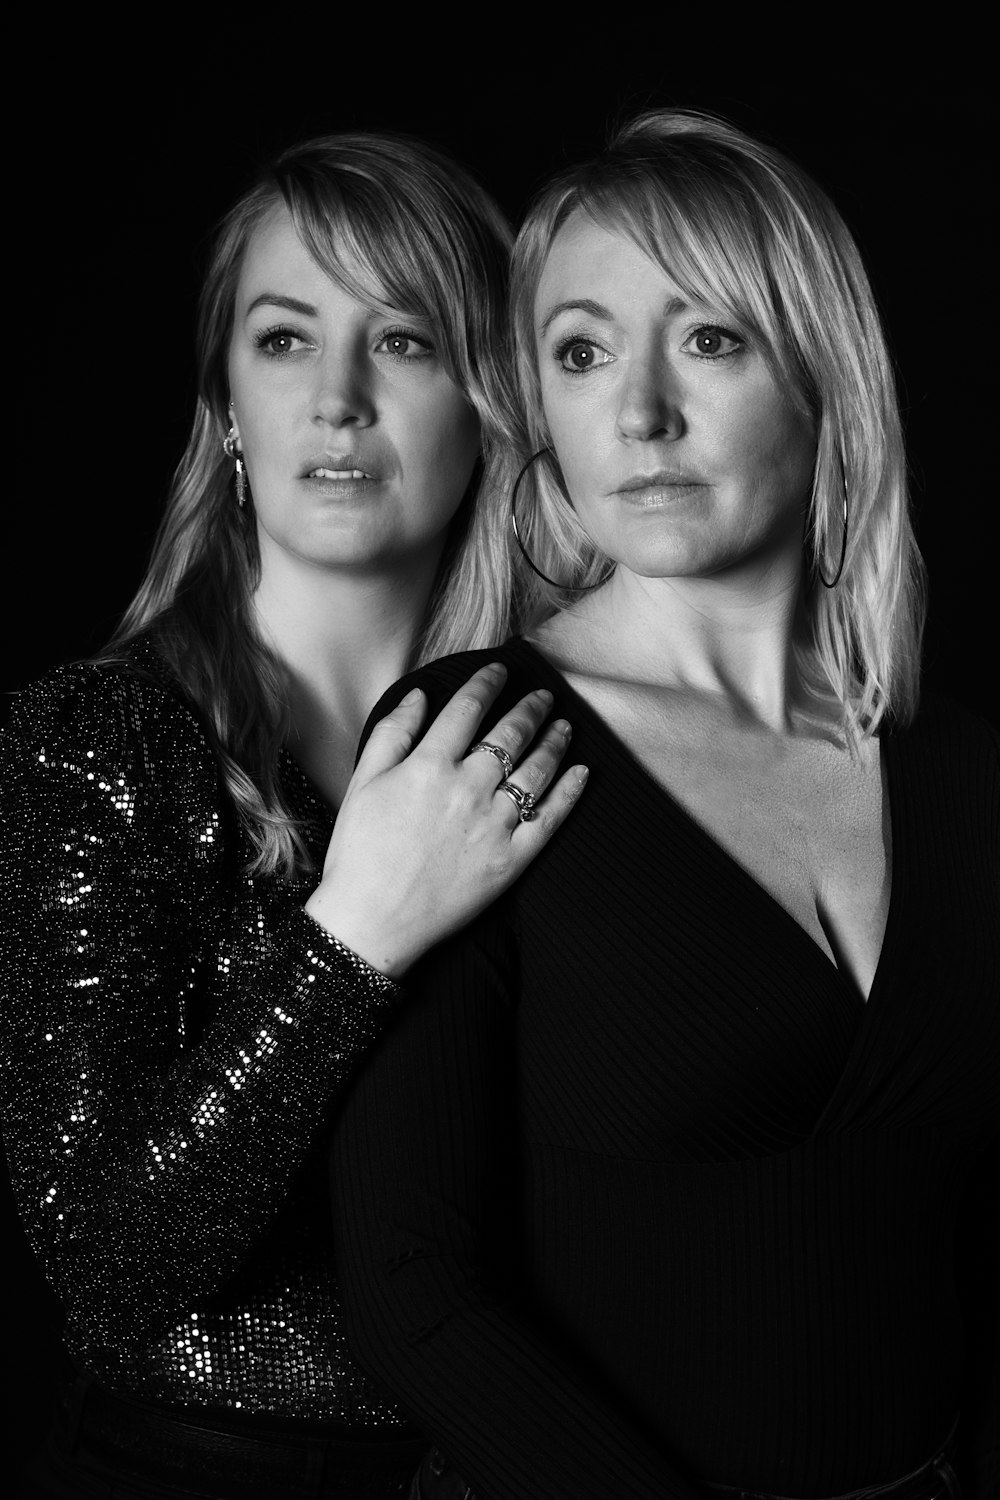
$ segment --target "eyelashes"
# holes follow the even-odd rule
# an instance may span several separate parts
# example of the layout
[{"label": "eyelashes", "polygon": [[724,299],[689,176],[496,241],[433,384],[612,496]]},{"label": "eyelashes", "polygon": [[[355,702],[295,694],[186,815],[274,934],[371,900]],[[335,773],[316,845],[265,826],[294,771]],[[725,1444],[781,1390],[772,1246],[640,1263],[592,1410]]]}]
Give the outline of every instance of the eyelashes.
[{"label": "eyelashes", "polygon": [[578,335],[568,335],[559,341],[553,350],[553,357],[565,373],[572,376],[586,375],[593,368],[611,362],[614,357],[601,345],[594,340]]},{"label": "eyelashes", "polygon": [[[402,364],[418,363],[436,356],[435,346],[426,334],[405,326],[394,326],[382,330],[375,341],[373,352],[386,354],[395,362]],[[284,323],[259,330],[253,337],[254,346],[269,360],[284,360],[306,348],[315,348],[314,341],[303,332]]]},{"label": "eyelashes", "polygon": [[[714,361],[728,359],[744,350],[747,342],[737,332],[715,324],[705,324],[691,331],[682,346],[686,350],[690,344],[697,346],[690,351],[700,358]],[[734,347],[727,350],[703,347],[721,344],[726,341]]]},{"label": "eyelashes", "polygon": [[[715,323],[705,323],[691,329],[686,335],[680,347],[682,351],[705,363],[725,362],[733,359],[746,351],[747,345],[745,338],[734,330]],[[602,366],[615,362],[615,355],[596,340],[581,333],[565,335],[553,348],[552,357],[564,373],[574,378],[585,375]]]},{"label": "eyelashes", "polygon": [[415,346],[416,353],[405,353],[387,346],[383,351],[401,363],[410,363],[423,360],[434,356],[436,352],[433,344],[426,336],[406,327],[395,327],[383,331],[376,347],[380,351],[383,345],[388,346],[395,344],[407,344]]},{"label": "eyelashes", "polygon": [[283,359],[295,351],[290,348],[280,349],[269,347],[282,339],[290,344],[294,341],[303,344],[309,342],[304,337],[293,329],[285,325],[277,325],[259,331],[254,337],[254,344],[256,348],[272,359]]}]

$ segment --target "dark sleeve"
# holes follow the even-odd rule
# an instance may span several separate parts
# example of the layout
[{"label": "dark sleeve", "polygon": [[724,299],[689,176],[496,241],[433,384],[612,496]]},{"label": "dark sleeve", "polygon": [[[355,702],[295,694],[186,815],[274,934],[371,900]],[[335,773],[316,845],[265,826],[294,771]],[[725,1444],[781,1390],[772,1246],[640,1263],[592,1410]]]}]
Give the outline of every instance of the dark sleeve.
[{"label": "dark sleeve", "polygon": [[[121,1348],[159,1333],[180,1312],[227,1281],[269,1222],[360,1056],[385,1023],[400,991],[296,908],[264,938],[264,906],[256,933],[229,933],[234,882],[248,879],[235,867],[215,760],[190,709],[159,685],[92,667],[65,669],[26,694],[0,747],[4,819],[0,874],[3,1023],[2,1068],[4,1132],[14,1186],[29,1238],[67,1312],[68,1323],[87,1343]],[[207,987],[224,996],[216,1018],[206,1024],[200,1007]],[[109,1253],[119,1275],[106,1274]]]},{"label": "dark sleeve", "polygon": [[[1000,1138],[996,1138],[980,1158],[970,1180],[959,1219],[956,1250],[957,1279],[965,1327],[965,1377],[959,1429],[959,1476],[969,1500],[992,1500],[1000,1491],[1000,1187]],[[1000,733],[983,719],[974,722],[988,745],[991,775],[985,779],[993,794],[984,809],[986,829],[998,853],[994,868],[1000,867]],[[970,774],[970,784],[978,784]]]},{"label": "dark sleeve", "polygon": [[969,1184],[959,1222],[957,1248],[957,1277],[965,1324],[966,1364],[959,1433],[959,1474],[968,1500],[983,1500],[1000,1492],[1000,1285],[1000,1194],[996,1185],[1000,1179],[1000,1140],[983,1155]]},{"label": "dark sleeve", "polygon": [[689,1499],[696,1494],[633,1425],[597,1376],[574,1357],[518,1288],[514,1270],[515,1196],[511,1191],[514,1091],[509,969],[500,922],[488,913],[469,932],[430,956],[415,976],[413,995],[365,1066],[335,1130],[331,1162],[338,1263],[349,1337],[361,1362],[387,1387],[417,1424],[447,1455],[479,1500]]}]

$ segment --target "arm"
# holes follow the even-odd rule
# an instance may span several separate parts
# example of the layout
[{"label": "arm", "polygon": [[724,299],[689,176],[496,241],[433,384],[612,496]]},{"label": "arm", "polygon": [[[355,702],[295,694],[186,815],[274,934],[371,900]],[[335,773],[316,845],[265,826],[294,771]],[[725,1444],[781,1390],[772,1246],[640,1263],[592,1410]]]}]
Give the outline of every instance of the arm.
[{"label": "arm", "polygon": [[[114,1347],[156,1335],[191,1301],[226,1282],[269,1221],[360,1056],[384,1024],[400,990],[339,944],[299,908],[275,926],[268,953],[226,931],[238,870],[213,756],[187,707],[156,685],[104,670],[74,669],[26,697],[3,744],[5,827],[0,880],[5,1008],[4,1130],[17,1194],[30,1238],[80,1337]],[[215,1020],[202,1014],[207,990],[225,995]],[[107,1295],[109,1246],[120,1269],[113,1296]],[[218,969],[231,958],[227,980]]]},{"label": "arm", "polygon": [[[982,1153],[972,1172],[958,1221],[956,1241],[956,1277],[965,1326],[965,1376],[960,1409],[958,1475],[970,1500],[985,1500],[1000,1490],[1000,1189],[1000,1138],[995,1138]],[[994,868],[1000,875],[1000,734],[994,726],[978,719],[989,746],[992,798],[983,827],[993,830]]]},{"label": "arm", "polygon": [[610,1496],[641,1500],[691,1500],[695,1493],[640,1432],[595,1371],[565,1347],[516,1284],[511,1175],[513,1142],[512,1012],[506,940],[494,913],[425,962],[414,994],[362,1071],[335,1130],[331,1163],[338,1263],[349,1336],[361,1362],[386,1386],[425,1433],[443,1449],[480,1500],[606,1500]]},{"label": "arm", "polygon": [[967,1191],[958,1227],[957,1248],[957,1277],[965,1324],[966,1364],[959,1430],[959,1476],[971,1500],[996,1494],[1000,1477],[1000,1292],[997,1273],[1000,1266],[1000,1197],[996,1185],[1000,1163],[1000,1142],[995,1142],[978,1163]]}]

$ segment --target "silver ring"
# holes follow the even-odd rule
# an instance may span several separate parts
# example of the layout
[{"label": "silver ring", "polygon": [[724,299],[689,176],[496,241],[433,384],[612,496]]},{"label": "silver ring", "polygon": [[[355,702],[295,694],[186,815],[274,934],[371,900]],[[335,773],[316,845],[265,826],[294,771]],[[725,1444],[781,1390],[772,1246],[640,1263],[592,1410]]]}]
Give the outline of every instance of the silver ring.
[{"label": "silver ring", "polygon": [[511,780],[506,780],[497,788],[509,796],[517,808],[520,822],[525,822],[533,819],[536,815],[534,808],[535,798],[533,794],[524,790]]},{"label": "silver ring", "polygon": [[475,751],[486,751],[498,759],[503,769],[503,776],[504,780],[510,776],[513,770],[513,763],[508,753],[500,746],[491,742],[478,742],[471,747],[469,754]]}]

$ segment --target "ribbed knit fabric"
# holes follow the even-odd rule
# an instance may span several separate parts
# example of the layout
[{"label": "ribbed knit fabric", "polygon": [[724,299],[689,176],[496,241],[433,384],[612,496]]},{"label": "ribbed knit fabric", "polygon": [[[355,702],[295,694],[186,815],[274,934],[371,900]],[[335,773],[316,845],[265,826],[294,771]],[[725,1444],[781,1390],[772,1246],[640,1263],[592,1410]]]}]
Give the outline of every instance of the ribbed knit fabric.
[{"label": "ribbed knit fabric", "polygon": [[452,658],[405,679],[375,710],[374,720],[418,680],[436,708],[484,659],[504,659],[511,675],[493,719],[525,691],[547,685],[574,728],[572,758],[592,768],[580,805],[511,893],[466,932],[425,959],[410,1000],[365,1071],[336,1133],[332,1182],[349,1331],[359,1356],[453,1461],[481,1500],[695,1496],[701,1479],[797,1497],[836,1494],[899,1477],[929,1458],[959,1409],[965,1353],[954,1271],[955,1223],[974,1165],[997,1136],[1000,1064],[1000,754],[989,726],[954,708],[927,707],[914,727],[883,739],[893,828],[893,892],[881,959],[868,1004],[783,908],[647,775],[617,737],[531,646],[517,641],[497,652]]}]

